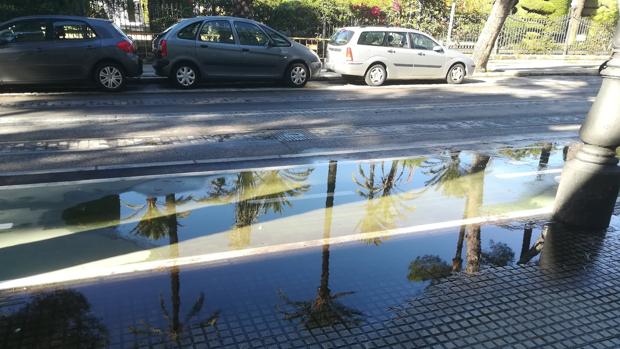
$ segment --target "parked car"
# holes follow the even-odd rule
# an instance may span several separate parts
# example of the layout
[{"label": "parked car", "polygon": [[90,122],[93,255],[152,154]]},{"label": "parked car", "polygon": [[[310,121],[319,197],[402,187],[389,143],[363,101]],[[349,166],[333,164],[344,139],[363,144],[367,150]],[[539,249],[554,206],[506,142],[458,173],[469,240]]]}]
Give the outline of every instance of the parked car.
[{"label": "parked car", "polygon": [[158,75],[168,77],[172,83],[181,88],[193,88],[202,80],[211,78],[246,79],[276,79],[285,81],[290,87],[304,87],[308,80],[320,73],[321,63],[317,54],[304,46],[289,39],[270,27],[248,19],[218,16],[200,17],[182,20],[155,37],[153,44],[155,59],[153,66]]},{"label": "parked car", "polygon": [[118,91],[124,87],[127,77],[142,75],[142,62],[136,53],[136,49],[131,39],[109,20],[70,16],[31,16],[17,18],[0,24],[0,84],[18,84],[53,83],[75,81],[93,81],[101,88],[108,91]]},{"label": "parked car", "polygon": [[326,68],[347,77],[364,77],[365,82],[372,86],[379,86],[389,79],[444,79],[451,84],[459,84],[463,82],[466,76],[471,76],[476,68],[472,59],[459,52],[445,48],[429,35],[416,30],[393,27],[347,27],[339,30],[330,38],[327,49]]}]

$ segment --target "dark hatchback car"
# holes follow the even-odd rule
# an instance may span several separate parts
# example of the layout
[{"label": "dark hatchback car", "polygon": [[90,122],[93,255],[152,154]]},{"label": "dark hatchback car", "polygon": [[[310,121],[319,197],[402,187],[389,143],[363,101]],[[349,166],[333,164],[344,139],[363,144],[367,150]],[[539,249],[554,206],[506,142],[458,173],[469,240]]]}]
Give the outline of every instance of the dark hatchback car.
[{"label": "dark hatchback car", "polygon": [[0,85],[17,84],[53,84],[61,82],[93,81],[101,88],[108,91],[118,91],[124,87],[127,78],[142,75],[142,62],[131,39],[109,20],[69,16],[31,16],[17,18],[0,24]]},{"label": "dark hatchback car", "polygon": [[320,73],[321,63],[318,55],[306,47],[289,39],[275,30],[260,23],[248,19],[218,16],[185,19],[170,27],[156,37],[153,42],[155,59],[153,66],[158,75],[168,77],[172,83],[181,88],[191,88],[196,86],[201,79],[222,78],[235,80],[258,79],[274,79],[283,81],[292,87],[303,87],[306,82]]}]

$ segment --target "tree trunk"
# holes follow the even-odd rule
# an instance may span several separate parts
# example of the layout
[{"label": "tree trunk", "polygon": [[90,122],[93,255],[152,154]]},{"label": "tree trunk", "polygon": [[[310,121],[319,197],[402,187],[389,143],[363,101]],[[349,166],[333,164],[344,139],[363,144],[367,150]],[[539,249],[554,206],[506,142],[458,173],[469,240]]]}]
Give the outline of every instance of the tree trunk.
[{"label": "tree trunk", "polygon": [[482,71],[486,71],[489,58],[496,41],[501,31],[505,21],[518,0],[495,0],[491,11],[483,29],[479,36],[476,44],[474,48],[474,53],[473,57],[476,68]]},{"label": "tree trunk", "polygon": [[[324,227],[323,238],[325,239],[329,239],[331,235],[331,228],[333,216],[334,195],[335,191],[337,171],[337,161],[330,161],[329,166],[327,182],[327,191],[325,207]],[[330,247],[328,243],[324,243],[322,253],[322,268],[320,285],[318,291],[317,299],[315,301],[314,306],[319,309],[328,302],[330,297],[329,280],[329,269]]]},{"label": "tree trunk", "polygon": [[566,43],[567,49],[569,45],[573,44],[577,34],[581,17],[581,15],[585,5],[585,0],[572,0],[571,6],[572,4],[570,11],[570,19],[567,31]]},{"label": "tree trunk", "polygon": [[252,17],[252,5],[253,1],[251,0],[233,0],[233,14],[235,17],[250,18]]},{"label": "tree trunk", "polygon": [[[491,157],[484,155],[476,154],[475,158],[473,162],[469,176],[469,189],[467,195],[465,213],[466,218],[473,218],[479,215],[480,208],[483,204],[484,180],[484,172]],[[481,247],[481,228],[480,224],[472,224],[467,227],[466,240],[467,244],[466,251],[466,273],[474,273],[480,271]]]}]

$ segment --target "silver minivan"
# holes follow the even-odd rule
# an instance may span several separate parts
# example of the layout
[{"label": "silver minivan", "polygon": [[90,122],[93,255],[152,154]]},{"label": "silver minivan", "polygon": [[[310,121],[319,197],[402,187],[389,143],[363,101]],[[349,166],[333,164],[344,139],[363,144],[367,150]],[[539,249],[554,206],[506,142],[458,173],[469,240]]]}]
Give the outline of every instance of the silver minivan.
[{"label": "silver minivan", "polygon": [[155,58],[153,66],[158,75],[169,77],[172,83],[181,88],[190,88],[196,86],[201,79],[211,78],[244,79],[275,79],[282,80],[292,87],[303,87],[309,79],[318,75],[322,66],[318,55],[306,47],[289,39],[275,30],[260,23],[248,19],[219,16],[184,19],[167,29],[155,38],[153,44]]},{"label": "silver minivan", "polygon": [[325,64],[327,70],[333,71],[347,77],[363,77],[367,84],[373,86],[379,86],[389,79],[443,79],[452,84],[459,84],[463,82],[466,76],[471,76],[475,69],[475,64],[471,58],[455,50],[446,49],[430,36],[417,30],[393,27],[347,27],[339,30],[331,37],[327,49],[327,58]]}]

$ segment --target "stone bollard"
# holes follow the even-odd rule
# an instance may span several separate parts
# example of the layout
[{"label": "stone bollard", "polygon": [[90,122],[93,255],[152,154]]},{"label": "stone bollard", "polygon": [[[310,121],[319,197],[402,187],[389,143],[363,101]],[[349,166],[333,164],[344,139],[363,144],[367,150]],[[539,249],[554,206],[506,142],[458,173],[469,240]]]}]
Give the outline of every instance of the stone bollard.
[{"label": "stone bollard", "polygon": [[580,130],[580,137],[584,144],[577,152],[575,158],[567,162],[564,167],[558,192],[556,196],[552,220],[572,226],[595,229],[606,228],[609,224],[620,186],[620,169],[617,165],[616,149],[620,144],[620,22],[615,33],[612,58],[601,72],[603,82],[595,101]]}]

